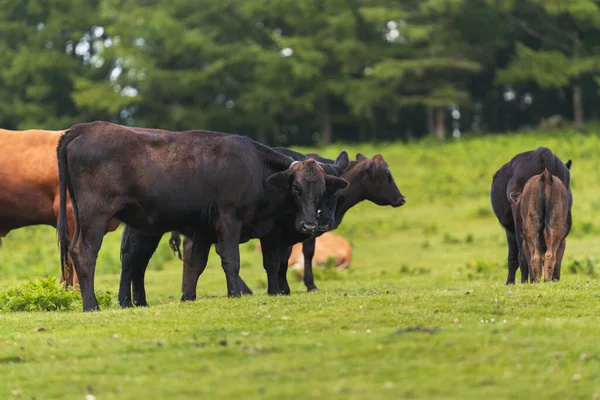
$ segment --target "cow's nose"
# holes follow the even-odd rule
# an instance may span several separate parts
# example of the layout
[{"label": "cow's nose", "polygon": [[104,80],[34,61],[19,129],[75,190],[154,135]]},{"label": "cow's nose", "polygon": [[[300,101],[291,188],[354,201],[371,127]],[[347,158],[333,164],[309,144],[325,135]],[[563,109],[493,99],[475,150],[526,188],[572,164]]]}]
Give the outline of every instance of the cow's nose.
[{"label": "cow's nose", "polygon": [[392,206],[395,207],[399,207],[405,204],[406,202],[406,198],[403,196],[402,196],[392,203]]},{"label": "cow's nose", "polygon": [[310,233],[314,232],[317,228],[317,224],[309,222],[303,222],[302,224],[302,228],[305,232]]}]

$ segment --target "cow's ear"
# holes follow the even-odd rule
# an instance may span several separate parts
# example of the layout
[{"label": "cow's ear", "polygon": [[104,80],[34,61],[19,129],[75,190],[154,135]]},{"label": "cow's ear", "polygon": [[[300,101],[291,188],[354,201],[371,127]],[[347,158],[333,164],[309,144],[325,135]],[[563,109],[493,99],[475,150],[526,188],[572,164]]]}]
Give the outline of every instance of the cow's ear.
[{"label": "cow's ear", "polygon": [[348,168],[349,164],[349,157],[347,152],[346,151],[342,151],[338,156],[336,160],[335,161],[335,165],[338,170],[342,173]]},{"label": "cow's ear", "polygon": [[356,160],[359,162],[363,161],[368,158],[361,153],[358,153],[356,157]]},{"label": "cow's ear", "polygon": [[569,171],[572,164],[572,160],[568,160],[565,165],[566,165],[567,169],[569,169]]},{"label": "cow's ear", "polygon": [[267,178],[267,183],[276,187],[283,190],[286,190],[290,184],[292,179],[292,173],[291,169],[289,169],[284,171],[275,173]]},{"label": "cow's ear", "polygon": [[329,175],[325,175],[325,181],[327,189],[331,191],[335,191],[347,188],[349,186],[349,182],[344,179]]},{"label": "cow's ear", "polygon": [[366,170],[368,174],[368,175],[371,179],[375,178],[376,171],[377,167],[375,162],[374,161],[370,161]]},{"label": "cow's ear", "polygon": [[514,204],[518,204],[517,203],[521,195],[521,193],[516,191],[514,191],[509,194],[510,201],[511,200]]}]

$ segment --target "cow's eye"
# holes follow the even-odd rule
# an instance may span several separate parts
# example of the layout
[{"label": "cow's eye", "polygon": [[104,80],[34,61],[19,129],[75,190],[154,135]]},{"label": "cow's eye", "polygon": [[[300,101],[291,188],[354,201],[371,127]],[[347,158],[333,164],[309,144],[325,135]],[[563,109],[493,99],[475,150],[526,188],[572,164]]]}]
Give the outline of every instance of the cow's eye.
[{"label": "cow's eye", "polygon": [[392,176],[389,170],[387,171],[386,172],[386,177],[389,183],[390,181],[390,184],[392,180]]}]

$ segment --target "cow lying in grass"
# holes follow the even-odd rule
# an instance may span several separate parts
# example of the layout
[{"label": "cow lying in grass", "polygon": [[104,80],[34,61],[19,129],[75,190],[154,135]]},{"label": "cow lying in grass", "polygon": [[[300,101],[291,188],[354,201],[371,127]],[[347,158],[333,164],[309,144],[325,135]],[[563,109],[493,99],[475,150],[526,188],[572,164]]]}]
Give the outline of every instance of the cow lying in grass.
[{"label": "cow lying in grass", "polygon": [[565,251],[566,239],[571,227],[571,213],[569,205],[569,194],[565,186],[559,178],[552,176],[546,168],[542,174],[536,175],[527,181],[522,192],[510,192],[510,198],[515,203],[517,212],[516,219],[517,229],[523,240],[523,250],[529,267],[529,275],[530,281],[536,283],[540,282],[542,273],[542,263],[544,267],[544,278],[546,282],[560,279],[561,262]]},{"label": "cow lying in grass", "polygon": [[[94,277],[96,260],[107,227],[113,220],[122,221],[135,231],[142,232],[145,238],[142,248],[130,248],[122,255],[126,264],[140,263],[140,257],[149,259],[164,233],[170,231],[192,232],[194,243],[191,257],[203,257],[202,244],[215,237],[220,245],[222,266],[225,272],[229,297],[241,296],[238,280],[240,264],[239,249],[240,237],[249,236],[256,230],[272,230],[272,219],[282,214],[289,214],[293,220],[295,230],[311,234],[317,227],[317,208],[328,187],[336,190],[349,185],[342,179],[326,175],[320,164],[313,160],[298,162],[250,139],[236,135],[203,131],[175,132],[126,127],[105,122],[94,122],[72,126],[61,138],[57,148],[60,189],[60,210],[57,230],[60,244],[62,266],[67,261],[67,251],[71,255],[80,283],[84,311],[99,309],[94,290]],[[67,189],[71,198],[75,224],[74,240],[69,248],[66,214]],[[277,270],[275,265],[266,265],[269,284],[277,286]],[[132,245],[140,244],[131,240]]]}]

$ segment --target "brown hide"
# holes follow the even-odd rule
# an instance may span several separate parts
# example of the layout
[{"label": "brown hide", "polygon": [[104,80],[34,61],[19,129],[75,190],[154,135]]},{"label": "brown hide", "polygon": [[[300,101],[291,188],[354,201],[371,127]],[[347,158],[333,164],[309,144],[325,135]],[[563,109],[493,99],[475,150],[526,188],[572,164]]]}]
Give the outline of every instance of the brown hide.
[{"label": "brown hide", "polygon": [[543,267],[545,281],[560,280],[561,263],[565,249],[566,239],[571,227],[571,215],[567,189],[560,179],[551,175],[547,169],[542,174],[536,175],[529,179],[525,185],[522,193],[514,192],[510,194],[510,199],[515,203],[517,216],[516,221],[517,229],[523,239],[523,248],[529,268],[530,281],[536,283],[541,281]]},{"label": "brown hide", "polygon": [[[27,226],[38,225],[48,225],[56,227],[59,209],[59,186],[56,150],[59,138],[65,131],[30,130],[22,131],[15,131],[0,129],[0,239],[8,234],[11,230]],[[65,281],[69,285],[74,285],[77,289],[77,278],[70,262],[61,276],[61,282]],[[73,234],[73,218],[70,201],[67,204],[69,235]]]}]

